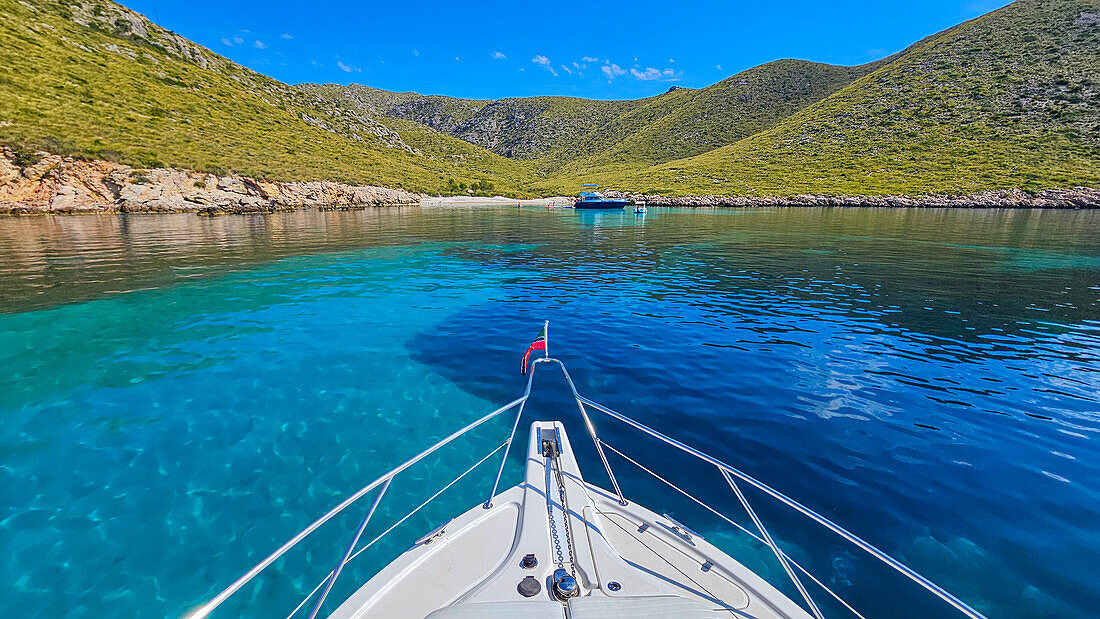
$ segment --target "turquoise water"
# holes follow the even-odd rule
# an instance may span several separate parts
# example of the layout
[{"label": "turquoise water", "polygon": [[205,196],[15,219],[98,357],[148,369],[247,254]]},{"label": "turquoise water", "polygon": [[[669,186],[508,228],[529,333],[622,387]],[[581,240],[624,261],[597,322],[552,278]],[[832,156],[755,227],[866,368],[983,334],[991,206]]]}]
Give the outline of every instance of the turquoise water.
[{"label": "turquoise water", "polygon": [[[517,209],[406,209],[205,218],[188,215],[0,219],[0,539],[0,613],[27,617],[178,616],[212,595],[318,515],[396,463],[522,391],[517,359],[544,319],[551,320],[551,345],[586,394],[742,468],[852,529],[994,617],[1088,617],[1099,607],[1100,521],[1100,212],[954,211],[866,209],[652,210],[648,216]],[[749,497],[789,552],[870,616],[952,616],[927,595],[758,495]],[[285,616],[332,566],[362,512],[351,510],[238,595],[222,616]],[[397,478],[368,534],[377,534],[502,442],[511,420],[501,418]],[[345,594],[424,532],[485,498],[496,461],[477,470],[349,566],[333,596]],[[767,553],[611,456],[625,491],[644,504],[676,516],[782,586],[783,573]],[[745,522],[720,476],[599,417],[600,435]],[[573,434],[582,432],[560,380],[548,375],[538,380],[530,418],[561,418]],[[589,445],[577,454],[593,482],[607,484]],[[520,479],[520,458],[512,457],[505,484]]]}]

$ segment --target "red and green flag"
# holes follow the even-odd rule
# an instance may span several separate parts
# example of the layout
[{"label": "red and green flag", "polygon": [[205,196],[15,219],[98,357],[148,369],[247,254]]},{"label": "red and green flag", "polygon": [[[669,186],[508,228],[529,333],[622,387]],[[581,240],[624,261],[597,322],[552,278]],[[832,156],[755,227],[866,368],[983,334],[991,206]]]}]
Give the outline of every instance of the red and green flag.
[{"label": "red and green flag", "polygon": [[533,351],[540,350],[545,351],[547,348],[547,331],[548,321],[544,325],[537,338],[533,341],[524,354],[521,361],[521,374],[526,375],[529,365],[530,356]]}]

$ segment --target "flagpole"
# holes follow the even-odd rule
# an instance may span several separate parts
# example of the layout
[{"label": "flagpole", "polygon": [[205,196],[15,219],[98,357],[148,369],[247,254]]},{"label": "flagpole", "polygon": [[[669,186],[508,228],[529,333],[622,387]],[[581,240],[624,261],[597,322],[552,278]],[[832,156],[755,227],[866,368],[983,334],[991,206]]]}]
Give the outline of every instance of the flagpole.
[{"label": "flagpole", "polygon": [[548,329],[549,321],[544,321],[544,340],[545,344],[544,351],[544,357],[549,359],[548,344]]}]

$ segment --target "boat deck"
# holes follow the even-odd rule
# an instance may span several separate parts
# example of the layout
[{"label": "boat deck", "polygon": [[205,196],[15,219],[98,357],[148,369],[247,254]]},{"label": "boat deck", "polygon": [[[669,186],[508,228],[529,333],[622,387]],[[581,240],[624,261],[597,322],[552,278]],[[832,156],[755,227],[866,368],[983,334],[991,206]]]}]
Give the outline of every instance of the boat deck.
[{"label": "boat deck", "polygon": [[[451,619],[506,617],[560,618],[633,617],[704,617],[809,618],[808,613],[765,581],[696,534],[671,520],[635,503],[620,505],[617,495],[584,481],[563,427],[558,422],[535,422],[531,428],[524,482],[496,496],[488,508],[480,504],[446,524],[435,536],[420,542],[367,582],[330,616],[342,619],[369,617]],[[560,568],[575,574],[579,595],[563,603],[551,593],[554,571]],[[545,440],[558,440],[560,478],[543,450]]]}]

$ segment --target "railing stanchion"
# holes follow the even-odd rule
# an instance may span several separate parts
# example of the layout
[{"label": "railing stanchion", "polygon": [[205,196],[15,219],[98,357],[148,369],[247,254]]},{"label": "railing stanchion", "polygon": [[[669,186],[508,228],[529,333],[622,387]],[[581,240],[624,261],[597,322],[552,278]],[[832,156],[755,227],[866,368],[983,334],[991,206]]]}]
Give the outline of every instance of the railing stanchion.
[{"label": "railing stanchion", "polygon": [[921,586],[971,619],[986,619],[984,615],[941,587],[871,544],[830,520],[764,483],[713,457],[587,398],[576,396],[584,403],[623,423],[714,466],[755,487],[851,543]]},{"label": "railing stanchion", "polygon": [[602,447],[602,443],[598,437],[594,426],[582,401],[584,399],[578,392],[565,366],[561,361],[552,358],[547,360],[556,362],[561,369],[575,399],[585,424],[587,430],[593,442],[613,486],[614,490],[618,497],[620,505],[626,506],[627,503]]},{"label": "railing stanchion", "polygon": [[[735,528],[739,530],[758,542],[766,545],[765,540],[759,535],[750,531],[745,527],[666,479],[627,455],[613,446],[605,442],[604,446],[638,468],[686,497]],[[784,553],[790,563],[821,588],[840,604],[846,608],[858,619],[866,619],[863,615],[842,598],[823,583],[800,564]]]},{"label": "railing stanchion", "polygon": [[523,403],[526,398],[517,399],[497,409],[451,434],[356,492],[301,531],[235,581],[213,598],[187,615],[187,619],[205,619],[219,606],[278,559],[325,523],[371,491],[400,473],[456,439],[501,414]]},{"label": "railing stanchion", "polygon": [[796,574],[790,566],[785,555],[778,547],[763,523],[752,508],[744,495],[730,474],[724,469],[718,467],[720,472],[733,490],[760,532],[765,542],[771,549],[817,619],[824,619],[820,610]]},{"label": "railing stanchion", "polygon": [[527,385],[524,393],[508,439],[507,439],[505,448],[498,472],[491,491],[486,501],[483,505],[484,510],[492,508],[492,501],[495,496],[510,450],[516,432],[532,387],[533,379],[537,365],[540,360],[537,358],[530,368],[530,373]]},{"label": "railing stanchion", "polygon": [[[354,553],[349,557],[348,562],[353,560],[414,515],[421,509],[437,498],[444,492],[460,481],[467,475],[506,446],[506,443],[502,443],[479,461],[467,469],[426,500],[419,505]],[[332,574],[331,570],[285,619],[292,619],[297,613],[324,584]]]},{"label": "railing stanchion", "polygon": [[[840,536],[910,579],[972,619],[986,619],[983,615],[942,588],[872,545],[833,522],[756,479],[704,453],[580,395],[565,366],[560,360],[550,357],[547,349],[542,358],[532,360],[531,373],[523,396],[463,427],[357,491],[297,534],[212,599],[188,615],[189,619],[204,619],[222,603],[318,528],[371,491],[379,488],[372,504],[336,568],[295,610],[291,617],[324,585],[323,591],[310,613],[310,618],[315,619],[341,571],[348,561],[364,551],[449,487],[501,449],[505,452],[492,489],[484,507],[490,508],[505,466],[510,449],[532,387],[535,366],[540,363],[555,363],[560,367],[576,402],[586,428],[609,477],[620,504],[627,504],[604,451],[604,446],[587,411],[587,405],[718,468],[762,534],[762,541],[769,546],[817,618],[822,619],[821,612],[791,567],[792,563],[855,614],[862,616],[801,566],[790,559],[778,547],[736,483],[734,477],[751,485]],[[519,406],[508,440],[356,553],[355,548],[394,477],[444,446],[499,415]],[[740,526],[677,487],[672,486],[735,526]],[[606,446],[636,465],[641,466],[611,446]],[[756,536],[742,528],[748,535]]]},{"label": "railing stanchion", "polygon": [[360,524],[352,541],[347,547],[340,561],[332,573],[308,617],[310,619],[316,619],[327,596],[331,590],[353,551],[386,492],[393,478],[391,476],[378,491],[370,508]]}]

